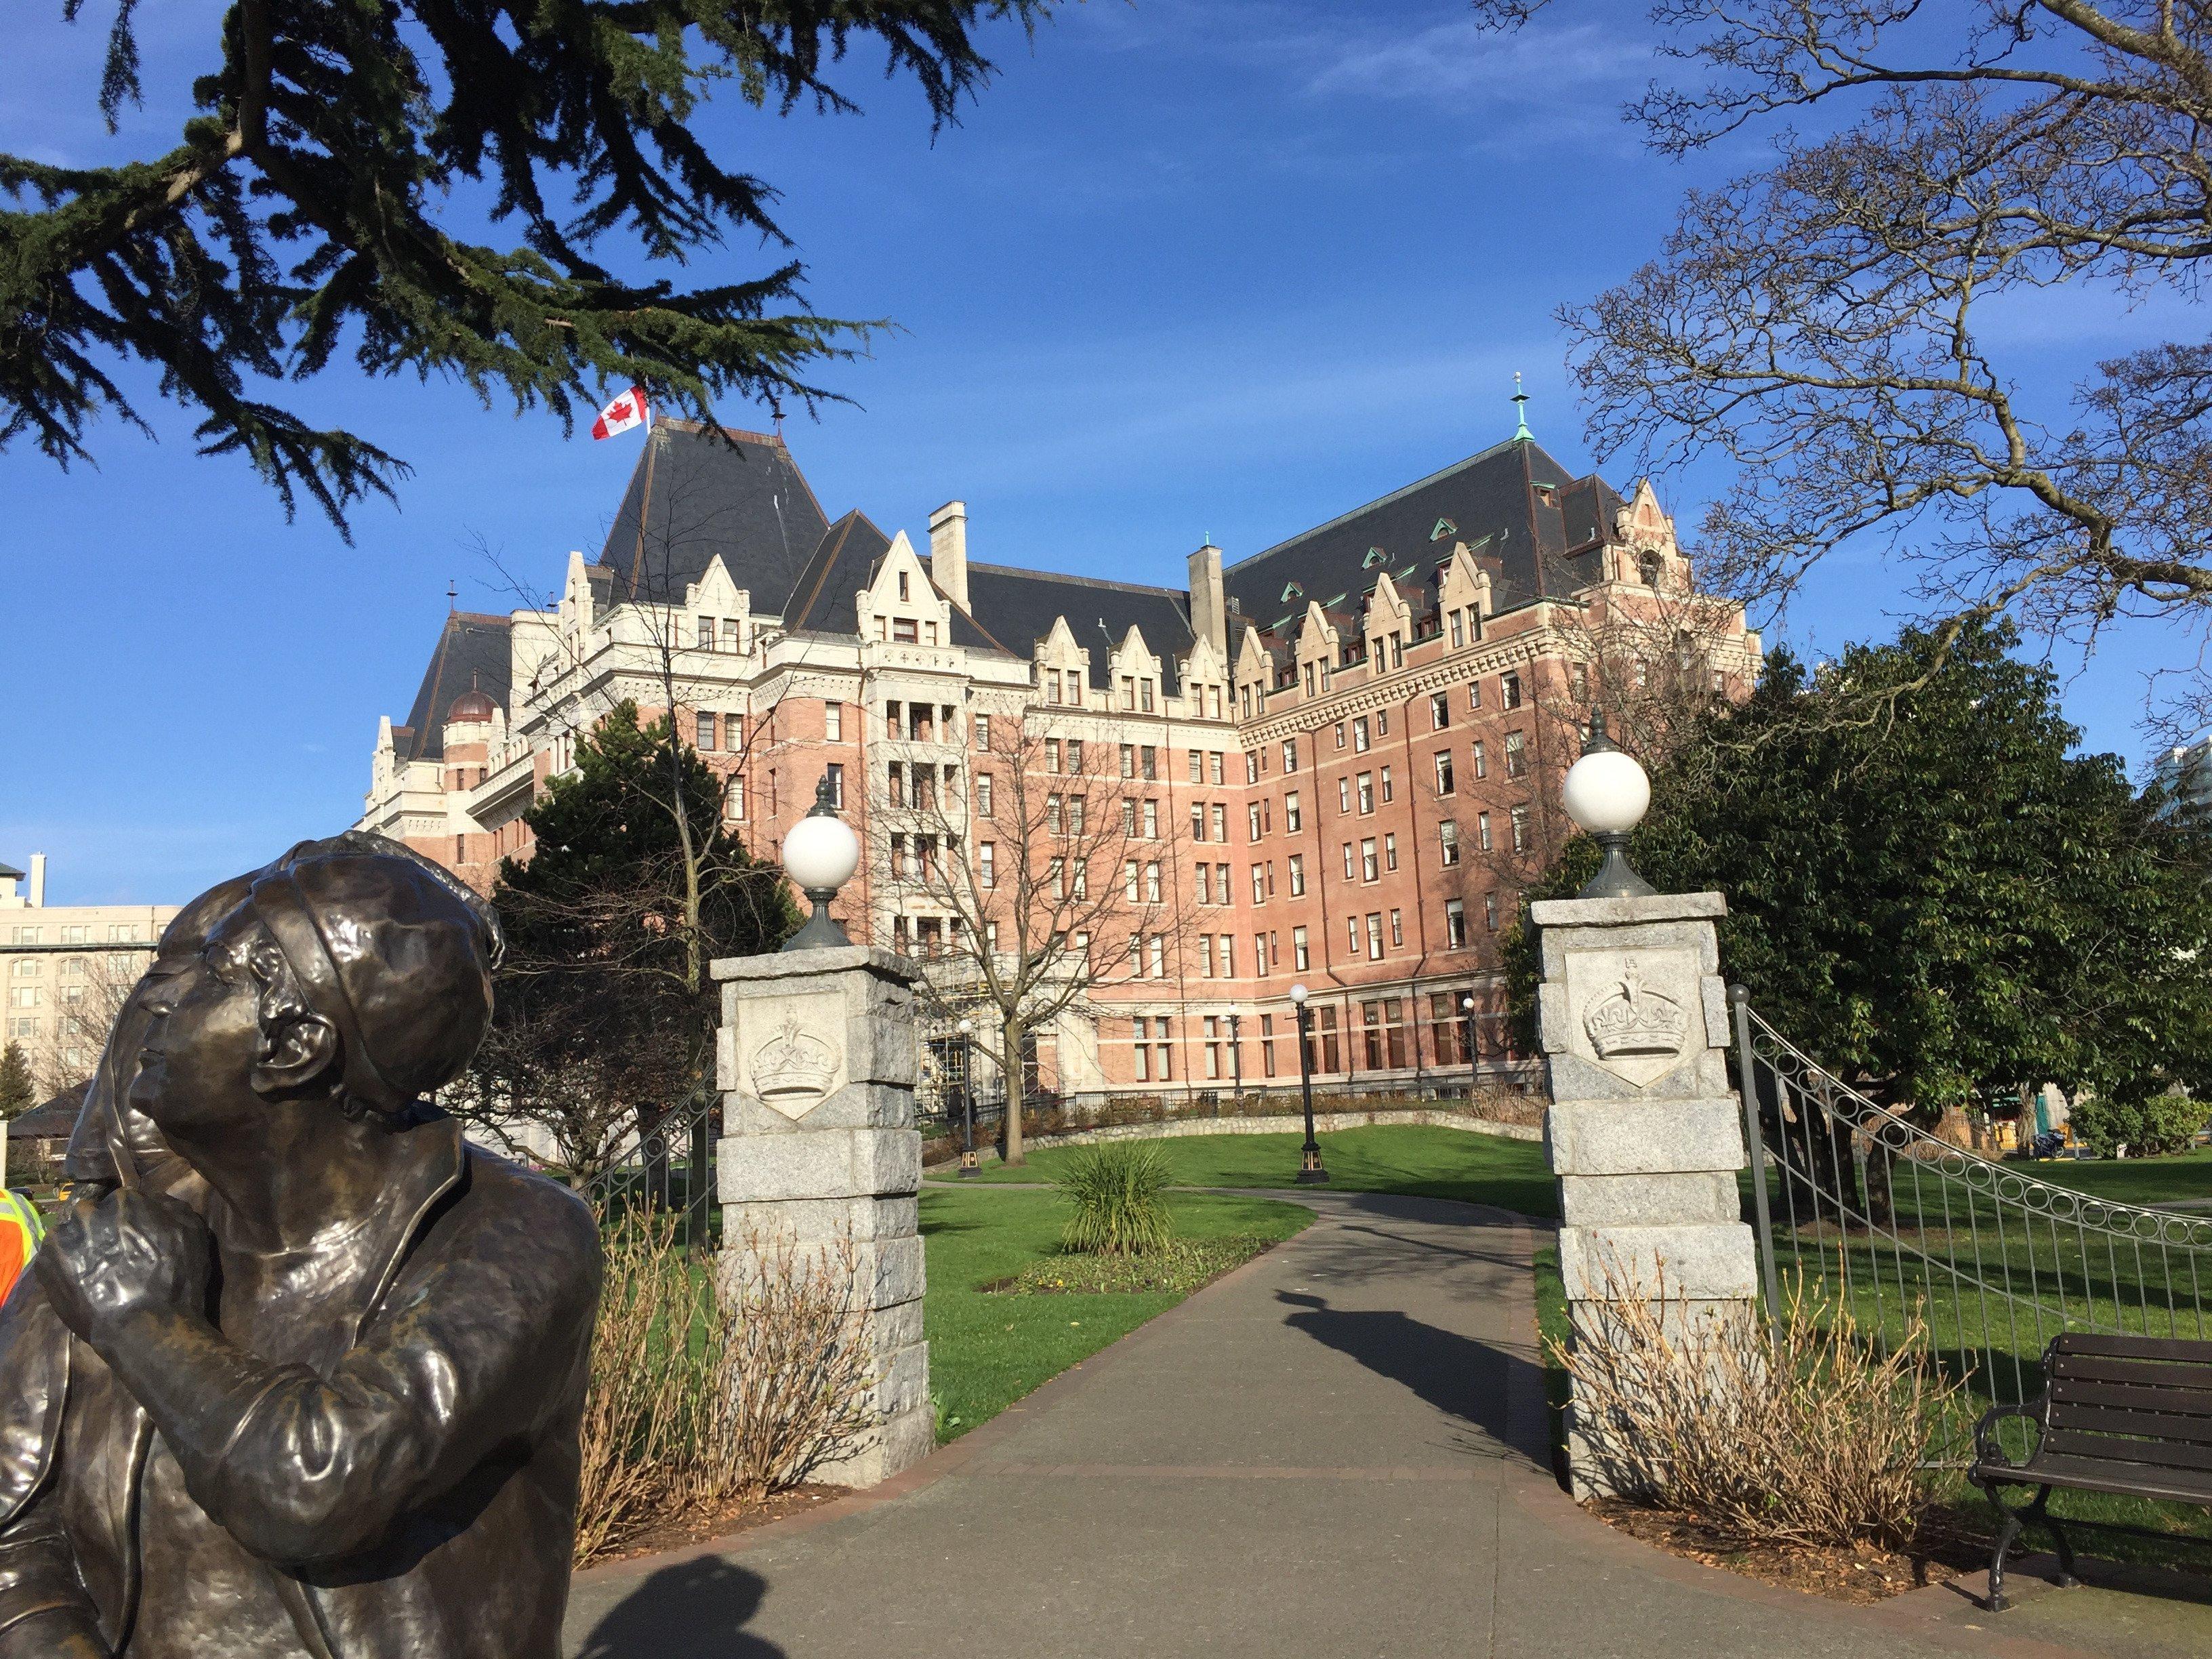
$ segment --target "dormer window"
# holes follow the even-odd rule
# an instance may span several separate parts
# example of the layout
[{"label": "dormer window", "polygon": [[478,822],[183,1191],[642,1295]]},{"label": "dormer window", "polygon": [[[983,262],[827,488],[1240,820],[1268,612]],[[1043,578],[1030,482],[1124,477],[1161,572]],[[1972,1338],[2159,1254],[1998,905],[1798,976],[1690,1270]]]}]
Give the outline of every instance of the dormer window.
[{"label": "dormer window", "polygon": [[1438,541],[1448,536],[1457,535],[1457,526],[1448,518],[1439,517],[1431,532],[1431,542]]},{"label": "dormer window", "polygon": [[1387,556],[1381,547],[1370,546],[1363,559],[1362,568],[1369,568],[1382,563]]},{"label": "dormer window", "polygon": [[894,642],[905,643],[918,643],[918,631],[916,620],[909,617],[892,619],[892,639]]},{"label": "dormer window", "polygon": [[1646,550],[1639,556],[1638,562],[1642,580],[1644,585],[1656,588],[1660,585],[1660,579],[1663,566],[1662,556],[1655,550]]},{"label": "dormer window", "polygon": [[910,599],[909,581],[909,574],[902,569],[897,574],[897,597],[902,602]]},{"label": "dormer window", "polygon": [[1300,584],[1294,580],[1286,584],[1281,592],[1279,602],[1287,604],[1296,599],[1303,596],[1304,591]]}]

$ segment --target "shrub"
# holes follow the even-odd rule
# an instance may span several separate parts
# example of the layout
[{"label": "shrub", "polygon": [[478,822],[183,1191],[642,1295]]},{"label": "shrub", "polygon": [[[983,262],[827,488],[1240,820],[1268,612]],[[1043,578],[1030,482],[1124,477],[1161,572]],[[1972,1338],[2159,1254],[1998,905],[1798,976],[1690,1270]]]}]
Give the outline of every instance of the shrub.
[{"label": "shrub", "polygon": [[1946,1413],[1957,1408],[1960,1386],[1941,1377],[1927,1355],[1926,1328],[1916,1317],[1898,1345],[1881,1352],[1862,1339],[1847,1308],[1816,1308],[1796,1285],[1771,1330],[1764,1319],[1694,1315],[1661,1283],[1650,1295],[1608,1273],[1602,1328],[1607,1340],[1547,1344],[1574,1383],[1576,1428],[1586,1453],[1617,1497],[1677,1512],[1740,1544],[1848,1545],[1863,1539],[1894,1549],[1911,1543],[1925,1503],[1919,1468]]},{"label": "shrub", "polygon": [[2186,1150],[2212,1115],[2212,1104],[2175,1091],[2155,1095],[2132,1104],[2084,1092],[2072,1105],[2069,1119],[2076,1136],[2099,1157],[2110,1157],[2124,1144],[2133,1155],[2160,1154]]},{"label": "shrub", "polygon": [[712,1514],[733,1499],[754,1499],[802,1482],[869,1422],[874,1376],[860,1324],[859,1253],[848,1237],[812,1252],[748,1229],[727,1257],[720,1297],[708,1269],[690,1259],[678,1243],[676,1215],[636,1212],[605,1228],[605,1270],[584,1416],[575,1559],[579,1565],[601,1557],[666,1520]]},{"label": "shrub", "polygon": [[1072,1252],[1139,1255],[1161,1249],[1171,1237],[1172,1223],[1164,1196],[1170,1177],[1167,1162],[1157,1144],[1121,1141],[1084,1147],[1074,1152],[1055,1188],[1075,1208],[1062,1232],[1063,1246]]}]

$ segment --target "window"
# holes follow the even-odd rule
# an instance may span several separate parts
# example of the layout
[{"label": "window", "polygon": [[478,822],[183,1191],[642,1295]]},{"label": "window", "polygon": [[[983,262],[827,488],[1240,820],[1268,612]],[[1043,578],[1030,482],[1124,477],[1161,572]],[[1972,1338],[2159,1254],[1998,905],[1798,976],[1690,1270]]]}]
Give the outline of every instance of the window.
[{"label": "window", "polygon": [[977,812],[984,818],[994,817],[994,774],[980,774],[975,780],[975,801]]},{"label": "window", "polygon": [[1340,720],[1334,723],[1334,747],[1340,751],[1347,746],[1347,727],[1346,722]]},{"label": "window", "polygon": [[1480,684],[1477,681],[1469,684],[1468,688],[1468,706],[1470,712],[1479,712],[1482,707],[1481,690]]},{"label": "window", "polygon": [[1142,777],[1146,781],[1157,781],[1158,775],[1157,763],[1158,750],[1152,745],[1145,745],[1140,748],[1139,757]]},{"label": "window", "polygon": [[1359,951],[1359,922],[1357,915],[1347,915],[1346,918],[1347,931],[1347,951],[1350,955],[1356,957]]},{"label": "window", "polygon": [[720,624],[720,648],[726,652],[735,653],[740,650],[739,625],[734,619],[723,618]]},{"label": "window", "polygon": [[1285,799],[1286,833],[1300,833],[1302,822],[1299,792],[1293,791],[1287,793]]},{"label": "window", "polygon": [[1346,842],[1342,846],[1344,872],[1345,879],[1348,881],[1356,879],[1356,862],[1352,843]]},{"label": "window", "polygon": [[1366,919],[1368,956],[1370,960],[1382,960],[1384,953],[1382,937],[1382,919],[1380,913],[1370,913]]},{"label": "window", "polygon": [[1363,815],[1371,815],[1376,808],[1372,774],[1363,773],[1358,775],[1357,790],[1359,813]]},{"label": "window", "polygon": [[1158,804],[1157,799],[1147,799],[1142,804],[1143,836],[1149,841],[1158,839]]},{"label": "window", "polygon": [[1444,729],[1450,722],[1449,693],[1438,692],[1430,696],[1430,708],[1432,731]]},{"label": "window", "polygon": [[892,626],[892,639],[894,642],[907,643],[918,643],[918,629],[915,618],[893,618]]},{"label": "window", "polygon": [[1521,854],[1528,851],[1529,840],[1528,816],[1528,807],[1524,805],[1515,805],[1510,810],[1512,847],[1515,853]]},{"label": "window", "polygon": [[1498,921],[1498,908],[1495,893],[1486,893],[1484,897],[1486,930],[1493,933],[1497,931]]},{"label": "window", "polygon": [[1161,902],[1163,891],[1160,865],[1155,860],[1145,865],[1145,899],[1149,903],[1158,903]]},{"label": "window", "polygon": [[1386,709],[1378,710],[1375,717],[1377,735],[1388,736],[1389,730],[1389,712]]},{"label": "window", "polygon": [[1233,936],[1223,933],[1217,939],[1218,976],[1225,979],[1235,977],[1233,953]]},{"label": "window", "polygon": [[985,841],[978,845],[978,878],[980,886],[987,890],[995,888],[995,843]]},{"label": "window", "polygon": [[1501,707],[1509,710],[1521,707],[1522,702],[1521,679],[1517,672],[1501,674],[1499,681]]},{"label": "window", "polygon": [[1386,765],[1380,769],[1380,785],[1381,799],[1387,803],[1395,799],[1395,785],[1392,767]]},{"label": "window", "polygon": [[1389,912],[1390,938],[1393,948],[1401,948],[1404,943],[1401,910],[1395,908]]},{"label": "window", "polygon": [[1070,738],[1067,741],[1067,769],[1072,772],[1080,772],[1083,769],[1083,739],[1079,738]]},{"label": "window", "polygon": [[1226,804],[1214,803],[1210,807],[1212,836],[1215,841],[1225,842],[1228,839],[1226,826]]},{"label": "window", "polygon": [[1455,609],[1449,613],[1450,645],[1455,649],[1463,644],[1462,611]]},{"label": "window", "polygon": [[1465,906],[1463,902],[1458,899],[1447,900],[1445,907],[1446,945],[1449,949],[1463,949],[1467,943]]},{"label": "window", "polygon": [[1087,796],[1077,795],[1069,799],[1066,804],[1070,835],[1079,837],[1085,834]]},{"label": "window", "polygon": [[973,727],[975,734],[975,747],[978,751],[986,752],[991,750],[992,744],[991,717],[987,714],[978,714],[973,717]]},{"label": "window", "polygon": [[1048,796],[1045,805],[1045,821],[1048,833],[1056,836],[1065,834],[1065,819],[1062,798],[1055,793]]},{"label": "window", "polygon": [[717,715],[712,711],[701,710],[696,715],[696,749],[709,753],[717,748]]},{"label": "window", "polygon": [[1062,771],[1062,749],[1060,740],[1055,738],[1048,738],[1045,742],[1046,770],[1048,774],[1058,775]]},{"label": "window", "polygon": [[825,767],[824,775],[829,786],[830,802],[834,806],[841,808],[844,805],[844,769],[842,763],[831,763]]},{"label": "window", "polygon": [[726,781],[724,793],[724,807],[726,817],[732,820],[743,820],[745,817],[745,787],[743,775],[732,775]]},{"label": "window", "polygon": [[1372,747],[1369,719],[1364,716],[1357,719],[1352,722],[1353,747],[1356,752],[1366,752]]},{"label": "window", "polygon": [[1201,751],[1194,750],[1188,751],[1188,781],[1193,784],[1200,784],[1202,781],[1203,757]]},{"label": "window", "polygon": [[1487,812],[1478,813],[1477,826],[1477,843],[1479,850],[1485,852],[1492,850],[1492,845],[1490,816]]},{"label": "window", "polygon": [[1393,998],[1362,1002],[1361,1010],[1365,1065],[1373,1070],[1404,1068],[1407,1064],[1403,1000]]},{"label": "window", "polygon": [[1586,665],[1577,663],[1571,665],[1570,672],[1571,696],[1577,703],[1585,703],[1589,701],[1589,668]]},{"label": "window", "polygon": [[1387,871],[1395,872],[1399,868],[1397,844],[1395,834],[1386,834],[1383,838],[1384,855],[1384,866]]},{"label": "window", "polygon": [[1451,750],[1439,750],[1433,756],[1435,772],[1436,789],[1438,796],[1449,796],[1455,793],[1454,763]]},{"label": "window", "polygon": [[1061,682],[1057,672],[1047,671],[1045,674],[1045,683],[1046,698],[1048,704],[1058,705],[1061,701]]},{"label": "window", "polygon": [[1221,751],[1211,751],[1208,758],[1209,780],[1212,784],[1218,787],[1224,783],[1224,754]]},{"label": "window", "polygon": [[1348,813],[1350,810],[1350,780],[1340,778],[1339,781],[1340,814]]},{"label": "window", "polygon": [[1129,744],[1121,744],[1120,747],[1121,775],[1125,779],[1133,778],[1135,775],[1134,746]]},{"label": "window", "polygon": [[1194,873],[1194,896],[1196,903],[1206,904],[1212,902],[1211,896],[1210,866],[1203,861],[1196,865]]},{"label": "window", "polygon": [[1065,672],[1066,691],[1066,700],[1069,704],[1080,707],[1084,700],[1084,689],[1080,674],[1078,671],[1070,670]]},{"label": "window", "polygon": [[1260,755],[1258,751],[1247,751],[1244,756],[1248,785],[1256,783],[1260,775]]},{"label": "window", "polygon": [[34,986],[15,987],[10,991],[10,1005],[18,1008],[34,1008],[40,1006],[41,995],[40,988]]},{"label": "window", "polygon": [[1133,1048],[1133,1079],[1139,1082],[1150,1081],[1150,1051],[1145,1042],[1148,1021],[1143,1017],[1138,1017],[1132,1023],[1135,1040]]},{"label": "window", "polygon": [[1133,836],[1136,832],[1136,803],[1132,799],[1125,798],[1121,800],[1121,829],[1124,836]]},{"label": "window", "polygon": [[1270,955],[1268,934],[1262,933],[1254,934],[1255,974],[1264,977],[1269,971]]},{"label": "window", "polygon": [[1507,733],[1504,741],[1504,748],[1506,775],[1510,778],[1518,778],[1525,775],[1527,769],[1525,734],[1521,732]]},{"label": "window", "polygon": [[1307,929],[1304,925],[1292,927],[1293,968],[1297,971],[1308,971],[1310,967],[1310,957]]},{"label": "window", "polygon": [[842,702],[830,702],[824,704],[824,738],[826,741],[842,741]]},{"label": "window", "polygon": [[1142,711],[1148,713],[1152,712],[1155,706],[1155,682],[1149,678],[1140,681],[1140,701]]},{"label": "window", "polygon": [[[1156,978],[1165,978],[1164,936],[1157,933],[1151,936],[1148,945],[1149,962],[1151,976]],[[1163,1077],[1166,1077],[1165,1064],[1167,1051],[1164,1047],[1160,1051],[1163,1066]],[[1166,1023],[1164,1018],[1160,1022],[1160,1027],[1164,1033]]]},{"label": "window", "polygon": [[1273,1027],[1274,1017],[1271,1012],[1260,1015],[1261,1046],[1263,1076],[1271,1078],[1275,1076],[1277,1065]]},{"label": "window", "polygon": [[1486,753],[1485,744],[1480,740],[1472,744],[1472,762],[1474,776],[1479,781],[1487,777]]},{"label": "window", "polygon": [[1192,838],[1194,842],[1203,842],[1206,838],[1206,823],[1204,807],[1201,804],[1194,803],[1190,810]]},{"label": "window", "polygon": [[1316,1073],[1342,1071],[1336,1007],[1327,1006],[1311,1010],[1308,1045],[1308,1064]]},{"label": "window", "polygon": [[1448,867],[1456,866],[1460,860],[1458,827],[1455,820],[1444,820],[1439,825],[1439,862],[1442,866]]},{"label": "window", "polygon": [[1198,955],[1201,976],[1208,978],[1213,977],[1213,950],[1214,936],[1210,934],[1201,934],[1197,937]]},{"label": "window", "polygon": [[1291,896],[1303,896],[1307,890],[1303,855],[1294,854],[1288,859],[1288,872],[1289,890]]},{"label": "window", "polygon": [[1370,837],[1360,842],[1359,878],[1364,883],[1371,884],[1379,878],[1380,869],[1376,839]]},{"label": "window", "polygon": [[1231,883],[1231,866],[1225,863],[1216,865],[1216,886],[1220,896],[1220,902],[1225,904],[1232,902]]},{"label": "window", "polygon": [[1261,811],[1260,802],[1255,801],[1248,805],[1248,839],[1255,842],[1261,837]]},{"label": "window", "polygon": [[1297,770],[1297,745],[1295,738],[1283,740],[1281,747],[1283,769],[1287,774]]},{"label": "window", "polygon": [[909,582],[909,574],[903,570],[897,572],[896,586],[898,599],[902,601],[908,600],[910,597]]},{"label": "window", "polygon": [[1255,864],[1249,868],[1252,903],[1256,906],[1265,903],[1266,893],[1262,866]]},{"label": "window", "polygon": [[714,641],[714,623],[713,618],[702,617],[696,620],[696,647],[702,650],[712,650]]},{"label": "window", "polygon": [[1133,903],[1139,900],[1139,866],[1136,860],[1125,860],[1124,868],[1125,897],[1127,902]]}]

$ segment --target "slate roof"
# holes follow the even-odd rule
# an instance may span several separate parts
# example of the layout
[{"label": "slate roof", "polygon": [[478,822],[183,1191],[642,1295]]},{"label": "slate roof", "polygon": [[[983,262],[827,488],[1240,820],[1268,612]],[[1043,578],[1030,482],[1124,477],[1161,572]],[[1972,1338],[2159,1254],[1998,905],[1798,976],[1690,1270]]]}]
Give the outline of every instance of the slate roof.
[{"label": "slate roof", "polygon": [[1178,661],[1196,644],[1184,591],[972,562],[969,566],[969,614],[993,642],[1024,660],[1033,655],[1036,643],[1049,635],[1056,618],[1064,614],[1078,646],[1091,652],[1090,684],[1103,689],[1109,684],[1110,653],[1120,646],[1132,624],[1140,629],[1146,647],[1163,659],[1163,692],[1170,696],[1179,694]]},{"label": "slate roof", "polygon": [[696,422],[665,419],[657,422],[635,469],[600,557],[613,599],[682,604],[685,586],[698,580],[718,555],[737,587],[749,591],[756,613],[780,616],[829,526],[827,517],[781,438],[726,428],[719,440]]},{"label": "slate roof", "polygon": [[1546,597],[1563,597],[1593,580],[1595,550],[1609,535],[1620,498],[1599,478],[1577,479],[1533,441],[1514,439],[1225,568],[1224,585],[1231,602],[1265,629],[1302,616],[1309,599],[1354,617],[1385,569],[1417,610],[1455,542],[1464,542],[1492,577],[1494,605],[1502,611]]},{"label": "slate roof", "polygon": [[400,761],[442,759],[442,736],[446,716],[456,699],[471,689],[481,690],[501,708],[507,706],[510,689],[510,621],[504,617],[456,612],[448,615],[405,724],[393,728],[394,753]]},{"label": "slate roof", "polygon": [[0,878],[10,878],[20,879],[24,878],[26,872],[0,861]]}]

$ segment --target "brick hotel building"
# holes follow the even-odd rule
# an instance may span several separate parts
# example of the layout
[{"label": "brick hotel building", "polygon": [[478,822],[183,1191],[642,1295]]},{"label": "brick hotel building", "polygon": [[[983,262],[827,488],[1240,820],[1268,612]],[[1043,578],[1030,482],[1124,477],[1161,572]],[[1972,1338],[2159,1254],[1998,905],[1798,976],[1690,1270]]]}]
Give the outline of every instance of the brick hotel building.
[{"label": "brick hotel building", "polygon": [[932,514],[926,553],[854,510],[830,521],[781,439],[663,421],[653,430],[598,558],[571,553],[562,592],[545,609],[448,616],[404,724],[380,723],[362,826],[400,837],[488,888],[503,856],[528,853],[524,813],[545,780],[571,765],[577,732],[624,697],[651,716],[674,701],[679,726],[726,780],[726,811],[751,848],[771,856],[827,771],[870,851],[837,908],[850,931],[918,957],[944,953],[959,921],[910,877],[911,846],[883,804],[921,787],[963,805],[968,859],[992,860],[992,772],[1083,744],[1101,767],[1089,789],[1120,796],[1173,925],[1127,945],[1081,1006],[1039,1036],[1040,1080],[1064,1093],[1182,1094],[1297,1079],[1290,986],[1310,988],[1319,1078],[1376,1090],[1461,1088],[1474,1073],[1520,1073],[1504,1033],[1497,937],[1564,837],[1557,791],[1589,707],[1690,686],[1704,696],[1747,689],[1759,670],[1759,642],[1735,607],[1703,599],[1648,480],[1623,498],[1597,476],[1571,477],[1522,428],[1516,437],[1232,564],[1212,544],[1191,553],[1185,590],[970,562],[964,507],[956,501]]}]

